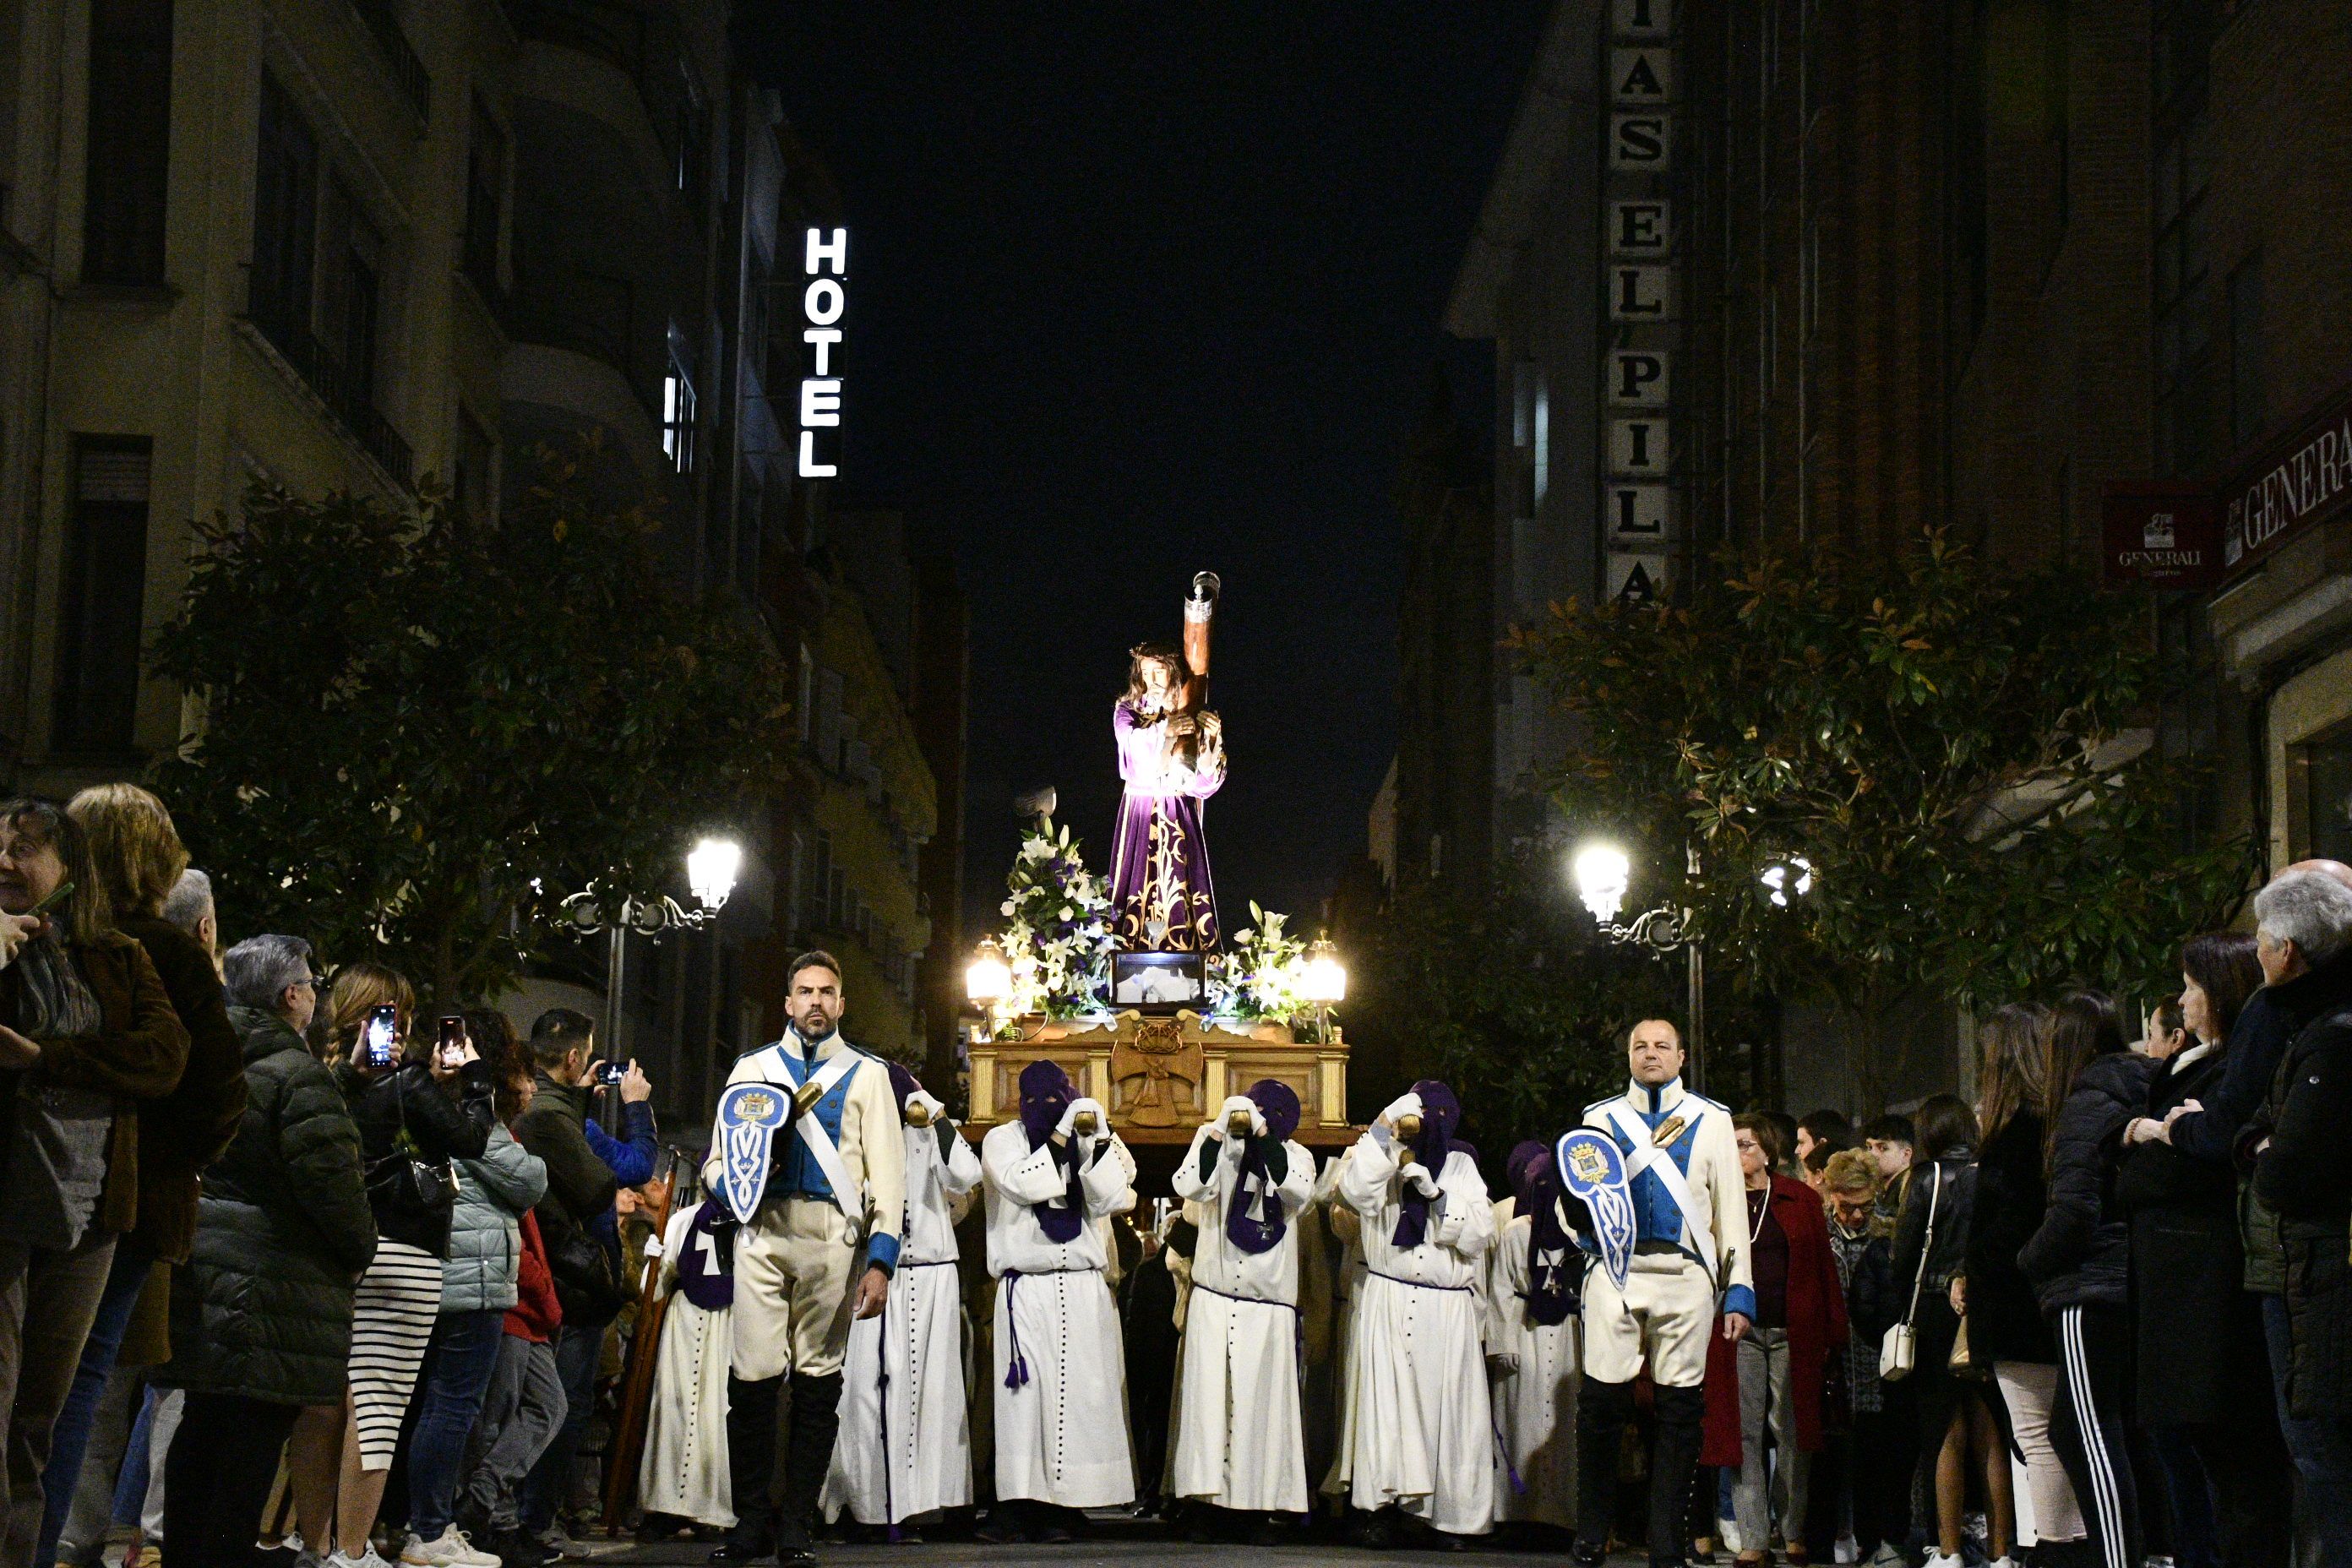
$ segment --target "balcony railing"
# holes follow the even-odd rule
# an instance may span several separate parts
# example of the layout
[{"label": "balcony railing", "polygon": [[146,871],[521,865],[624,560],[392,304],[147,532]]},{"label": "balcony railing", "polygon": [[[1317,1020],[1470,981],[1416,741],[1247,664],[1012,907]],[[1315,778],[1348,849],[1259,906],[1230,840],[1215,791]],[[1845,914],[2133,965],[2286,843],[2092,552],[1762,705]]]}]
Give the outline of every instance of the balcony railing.
[{"label": "balcony railing", "polygon": [[574,49],[607,63],[629,78],[667,154],[676,157],[676,98],[681,85],[677,74],[678,46],[676,22],[667,12],[633,5],[625,0],[509,0],[507,13],[520,37]]},{"label": "balcony railing", "polygon": [[383,51],[396,82],[421,121],[429,117],[430,76],[406,38],[394,10],[393,0],[352,0],[353,7]]},{"label": "balcony railing", "polygon": [[351,371],[284,305],[257,293],[248,300],[248,319],[298,373],[379,465],[403,488],[412,484],[413,451],[373,405],[371,387]]}]

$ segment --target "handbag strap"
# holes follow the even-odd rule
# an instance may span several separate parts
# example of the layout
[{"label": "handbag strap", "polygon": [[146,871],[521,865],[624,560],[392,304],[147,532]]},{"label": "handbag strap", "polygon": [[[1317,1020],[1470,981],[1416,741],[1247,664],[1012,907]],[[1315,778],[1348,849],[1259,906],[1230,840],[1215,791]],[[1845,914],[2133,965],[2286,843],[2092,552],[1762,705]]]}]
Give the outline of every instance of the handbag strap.
[{"label": "handbag strap", "polygon": [[1937,1199],[1940,1193],[1941,1176],[1940,1166],[1938,1163],[1931,1166],[1935,1175],[1931,1190],[1930,1205],[1921,1258],[1915,1277],[1914,1289],[1903,1321],[1906,1327],[1912,1326],[1920,1296],[1926,1269],[1932,1255]]}]

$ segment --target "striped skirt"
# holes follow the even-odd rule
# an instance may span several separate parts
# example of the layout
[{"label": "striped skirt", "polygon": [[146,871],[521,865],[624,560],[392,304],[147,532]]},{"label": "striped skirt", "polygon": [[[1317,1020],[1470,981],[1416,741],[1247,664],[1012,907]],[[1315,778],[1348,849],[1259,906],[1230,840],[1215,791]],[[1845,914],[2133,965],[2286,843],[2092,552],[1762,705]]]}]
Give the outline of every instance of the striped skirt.
[{"label": "striped skirt", "polygon": [[428,1252],[399,1241],[381,1240],[372,1263],[354,1291],[352,1337],[348,1375],[362,1470],[378,1471],[391,1468],[406,1412],[440,1306],[443,1261]]}]

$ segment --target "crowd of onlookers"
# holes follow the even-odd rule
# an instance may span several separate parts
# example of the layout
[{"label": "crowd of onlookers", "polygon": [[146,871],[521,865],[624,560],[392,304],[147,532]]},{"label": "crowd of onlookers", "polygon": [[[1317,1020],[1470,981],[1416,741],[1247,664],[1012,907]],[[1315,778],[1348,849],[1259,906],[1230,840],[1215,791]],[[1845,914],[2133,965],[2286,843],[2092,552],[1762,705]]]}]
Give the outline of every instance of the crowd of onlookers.
[{"label": "crowd of onlookers", "polygon": [[[542,1014],[525,1039],[495,1010],[451,1011],[421,1022],[410,982],[382,965],[350,962],[327,981],[300,935],[260,933],[222,949],[210,880],[193,868],[163,803],[134,785],[87,789],[66,805],[30,797],[0,803],[0,1431],[5,1437],[4,1568],[96,1563],[110,1539],[129,1534],[127,1563],[226,1568],[267,1552],[301,1565],[549,1563],[583,1552],[562,1531],[611,1323],[625,1306],[615,1200],[656,1176],[656,1142],[644,1074],[596,1064],[591,1021],[562,1007]],[[588,1113],[600,1083],[621,1107],[609,1131]]]},{"label": "crowd of onlookers", "polygon": [[2092,991],[1999,1007],[1979,1029],[1974,1106],[1948,1094],[1855,1128],[1838,1111],[1736,1118],[1751,1203],[1762,1347],[1710,1369],[1708,1446],[1693,1512],[1702,1558],[1719,1531],[1742,1563],[1764,1562],[1776,1541],[1789,1561],[2036,1563],[2067,1568],[2282,1568],[2290,1561],[2352,1566],[2352,868],[2306,861],[2278,874],[2253,900],[2254,931],[2200,934],[2183,944],[2179,992],[2143,1003],[2136,1042],[2113,999]]}]

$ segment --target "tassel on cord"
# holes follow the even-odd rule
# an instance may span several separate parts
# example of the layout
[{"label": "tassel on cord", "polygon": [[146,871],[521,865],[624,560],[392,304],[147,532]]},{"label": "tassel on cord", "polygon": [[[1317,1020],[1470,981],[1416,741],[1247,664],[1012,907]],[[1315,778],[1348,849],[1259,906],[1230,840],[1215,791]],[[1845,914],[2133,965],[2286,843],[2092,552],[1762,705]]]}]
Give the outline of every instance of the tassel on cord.
[{"label": "tassel on cord", "polygon": [[1009,1390],[1018,1390],[1031,1381],[1031,1373],[1018,1341],[1017,1321],[1012,1294],[1021,1276],[1017,1272],[1008,1271],[1003,1278],[1003,1289],[1005,1292],[1006,1321],[1010,1344],[1008,1370],[1003,1384]]}]

